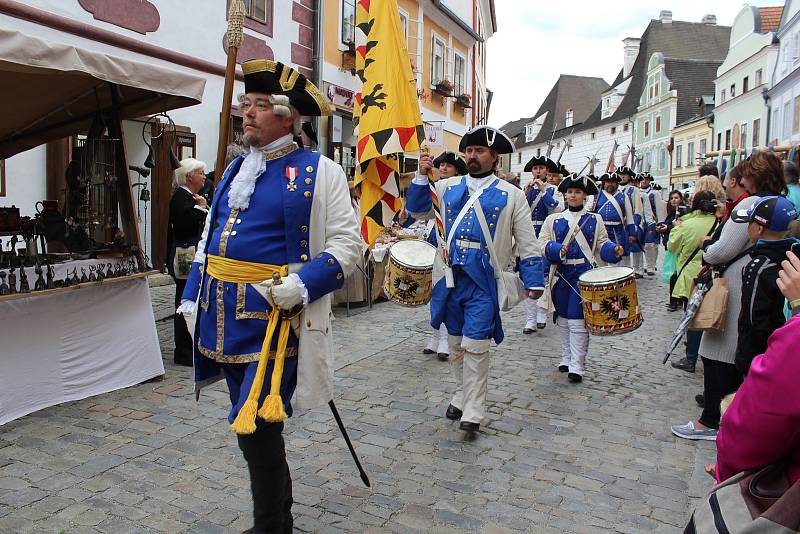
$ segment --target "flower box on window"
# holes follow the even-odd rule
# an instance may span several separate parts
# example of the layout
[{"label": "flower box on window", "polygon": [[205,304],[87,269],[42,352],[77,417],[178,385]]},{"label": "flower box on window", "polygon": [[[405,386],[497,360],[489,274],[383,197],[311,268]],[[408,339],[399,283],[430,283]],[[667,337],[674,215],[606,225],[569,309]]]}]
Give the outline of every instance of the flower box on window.
[{"label": "flower box on window", "polygon": [[344,50],[344,54],[348,54],[354,56],[355,56],[355,42],[353,41],[348,41],[343,44],[346,48],[346,50]]},{"label": "flower box on window", "polygon": [[447,79],[437,81],[434,85],[434,91],[439,94],[447,97],[452,96],[453,84]]},{"label": "flower box on window", "polygon": [[471,108],[471,97],[468,93],[464,93],[459,95],[455,99],[455,104],[463,108]]}]

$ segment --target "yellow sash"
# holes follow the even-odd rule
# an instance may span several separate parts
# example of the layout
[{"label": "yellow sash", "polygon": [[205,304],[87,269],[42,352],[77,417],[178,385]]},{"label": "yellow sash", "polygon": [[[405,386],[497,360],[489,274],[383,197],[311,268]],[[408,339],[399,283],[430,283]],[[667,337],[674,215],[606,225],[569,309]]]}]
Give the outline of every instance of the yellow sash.
[{"label": "yellow sash", "polygon": [[[280,392],[281,383],[289,334],[291,325],[290,320],[282,318],[279,307],[273,307],[262,346],[255,376],[247,398],[231,426],[237,434],[253,434],[256,429],[256,415],[269,422],[281,422],[287,418]],[[270,279],[275,272],[284,277],[288,275],[288,265],[281,266],[241,261],[223,257],[208,255],[206,273],[221,282],[257,284]],[[272,339],[280,322],[280,328],[274,366],[270,382],[270,391],[260,409],[258,403],[263,387]]]}]

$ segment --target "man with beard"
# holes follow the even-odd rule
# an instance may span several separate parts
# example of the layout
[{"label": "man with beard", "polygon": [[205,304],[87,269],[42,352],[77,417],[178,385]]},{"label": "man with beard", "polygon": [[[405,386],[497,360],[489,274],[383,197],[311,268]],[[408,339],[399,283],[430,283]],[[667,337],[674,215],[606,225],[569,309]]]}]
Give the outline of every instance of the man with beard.
[{"label": "man with beard", "polygon": [[[525,193],[495,176],[495,171],[499,155],[515,152],[514,144],[502,131],[486,126],[479,126],[464,134],[459,147],[466,157],[469,175],[437,181],[436,187],[445,229],[449,262],[444,277],[434,286],[431,302],[431,325],[436,328],[446,324],[457,387],[445,414],[448,419],[461,420],[460,428],[468,432],[477,432],[484,418],[489,366],[489,349],[492,339],[499,345],[504,337],[501,321],[498,284],[507,281],[498,270],[510,264],[515,243],[520,260],[519,273],[528,297],[539,298],[543,287],[540,252],[537,247]],[[427,175],[432,166],[431,158],[424,153],[420,158],[419,176],[415,177],[406,194],[408,211],[418,218],[432,218],[434,213]]]},{"label": "man with beard", "polygon": [[[432,164],[439,170],[439,181],[456,176],[465,176],[468,172],[466,163],[461,156],[453,152],[445,151],[433,160]],[[423,352],[425,354],[436,354],[441,361],[446,361],[449,357],[449,351],[448,336],[446,327],[443,323],[438,330],[434,330]],[[435,246],[439,245],[435,225],[435,219],[429,219],[426,224],[425,235],[428,242]],[[432,282],[434,286],[443,275],[443,265],[441,259],[437,253],[434,269]]]},{"label": "man with beard", "polygon": [[267,60],[243,61],[245,92],[240,99],[245,139],[250,151],[231,162],[218,185],[178,312],[197,316],[194,340],[195,390],[221,379],[226,379],[232,406],[228,417],[249,469],[254,511],[253,533],[292,531],[292,486],[282,433],[285,419],[296,409],[313,409],[332,399],[332,366],[330,316],[330,293],[341,286],[359,258],[361,242],[343,169],[331,160],[296,146],[292,136],[300,131],[300,116],[328,115],[331,107],[316,87],[301,74],[281,63]]},{"label": "man with beard", "polygon": [[636,278],[643,278],[643,273],[644,267],[643,262],[644,228],[643,230],[644,210],[639,189],[637,185],[639,180],[637,176],[630,167],[622,166],[617,168],[616,173],[621,180],[620,190],[625,194],[629,201],[632,209],[629,221],[629,224],[633,224],[635,232],[629,233],[627,250],[629,253],[628,264],[634,271]]},{"label": "man with beard", "polygon": [[626,249],[630,233],[635,232],[635,228],[629,222],[629,216],[632,210],[628,197],[619,189],[619,176],[615,173],[605,173],[598,179],[603,188],[596,203],[595,212],[601,216],[610,241]]},{"label": "man with beard", "polygon": [[[535,156],[524,166],[524,172],[530,172],[534,175],[532,181],[527,184],[524,191],[531,209],[531,217],[537,239],[543,223],[548,215],[563,210],[563,198],[557,189],[557,184],[552,184],[549,180],[549,173],[553,173],[554,179],[560,180],[560,176],[558,164],[547,156]],[[526,322],[523,330],[523,334],[530,334],[541,328],[545,328],[547,316],[546,309],[538,306],[538,299],[525,298],[524,302],[526,313]]]}]

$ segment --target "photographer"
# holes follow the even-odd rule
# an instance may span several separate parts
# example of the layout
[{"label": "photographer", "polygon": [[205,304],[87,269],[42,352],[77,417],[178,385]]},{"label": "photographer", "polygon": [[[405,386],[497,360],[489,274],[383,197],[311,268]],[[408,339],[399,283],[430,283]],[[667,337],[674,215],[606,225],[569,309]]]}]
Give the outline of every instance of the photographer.
[{"label": "photographer", "polygon": [[[667,214],[665,220],[658,223],[655,230],[660,234],[664,248],[667,249],[667,245],[672,228],[680,224],[679,217],[687,213],[688,209],[683,203],[683,198],[680,191],[674,190],[669,193],[669,200],[667,204]],[[672,274],[669,280],[669,290],[670,294],[669,301],[667,308],[670,312],[677,311],[679,302],[672,294],[677,278],[677,271],[675,270]],[[668,252],[664,259],[664,268],[666,271],[667,256],[672,254]]]}]

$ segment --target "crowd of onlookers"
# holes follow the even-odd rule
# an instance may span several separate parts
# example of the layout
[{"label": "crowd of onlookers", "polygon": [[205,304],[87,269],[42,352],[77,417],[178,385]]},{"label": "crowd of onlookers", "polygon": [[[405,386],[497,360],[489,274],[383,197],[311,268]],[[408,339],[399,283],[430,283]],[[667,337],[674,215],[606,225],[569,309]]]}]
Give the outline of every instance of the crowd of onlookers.
[{"label": "crowd of onlookers", "polygon": [[672,426],[673,435],[690,440],[717,440],[717,464],[709,470],[719,482],[741,472],[783,462],[790,483],[800,480],[800,388],[796,385],[800,370],[800,242],[798,168],[793,162],[784,162],[772,152],[760,151],[743,160],[720,179],[714,166],[703,166],[692,195],[686,202],[679,190],[670,192],[667,218],[658,226],[668,253],[665,262],[670,284],[669,311],[685,308],[699,285],[707,287],[723,277],[727,282],[728,294],[722,329],[687,330],[685,356],[671,365],[692,374],[701,360],[703,369],[703,391],[694,397],[702,413],[686,424]]}]

